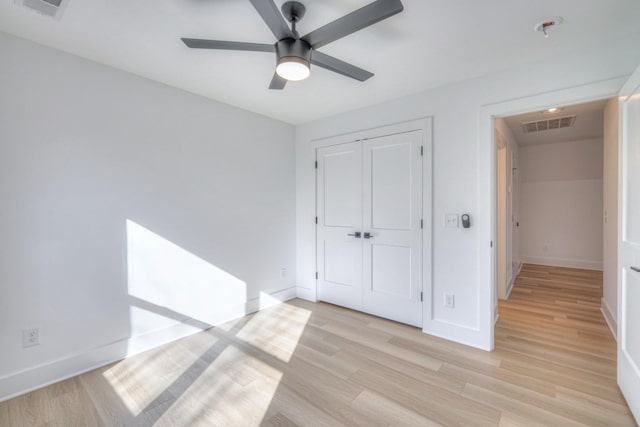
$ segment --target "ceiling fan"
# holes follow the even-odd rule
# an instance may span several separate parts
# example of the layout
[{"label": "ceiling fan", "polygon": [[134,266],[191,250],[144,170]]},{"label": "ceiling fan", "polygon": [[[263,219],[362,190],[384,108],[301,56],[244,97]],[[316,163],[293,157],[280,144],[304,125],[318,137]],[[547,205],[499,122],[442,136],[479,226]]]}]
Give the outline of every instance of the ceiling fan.
[{"label": "ceiling fan", "polygon": [[[370,72],[318,51],[319,48],[401,12],[404,8],[400,0],[378,0],[315,30],[300,38],[295,26],[304,16],[306,9],[304,5],[297,1],[287,1],[281,6],[282,15],[278,10],[273,0],[249,0],[277,39],[276,44],[266,44],[185,38],[181,39],[189,48],[275,52],[277,61],[276,70],[269,87],[271,89],[283,89],[288,80],[297,81],[307,78],[310,73],[310,64],[315,65],[363,82],[374,75]],[[285,19],[291,23],[291,29]]]}]

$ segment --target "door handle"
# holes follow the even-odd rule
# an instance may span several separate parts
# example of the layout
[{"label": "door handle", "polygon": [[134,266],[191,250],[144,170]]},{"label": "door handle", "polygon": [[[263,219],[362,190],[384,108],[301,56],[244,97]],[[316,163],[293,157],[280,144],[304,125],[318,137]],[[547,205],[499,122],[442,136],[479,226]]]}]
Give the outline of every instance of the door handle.
[{"label": "door handle", "polygon": [[640,268],[639,267],[631,266],[630,265],[630,269],[636,272],[640,272]]},{"label": "door handle", "polygon": [[365,232],[364,234],[364,238],[366,239],[370,239],[374,237],[370,232]]},{"label": "door handle", "polygon": [[354,236],[356,238],[360,238],[361,236],[361,232],[358,231],[351,234],[348,234],[348,236]]}]

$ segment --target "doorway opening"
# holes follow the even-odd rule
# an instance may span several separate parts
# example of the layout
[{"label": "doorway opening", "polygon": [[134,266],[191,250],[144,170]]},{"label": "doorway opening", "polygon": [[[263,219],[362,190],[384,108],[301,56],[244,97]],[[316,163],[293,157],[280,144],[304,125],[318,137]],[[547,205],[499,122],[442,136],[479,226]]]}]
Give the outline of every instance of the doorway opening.
[{"label": "doorway opening", "polygon": [[[617,300],[618,144],[618,98],[571,104],[495,119],[495,208],[496,252],[494,304],[497,321],[501,310],[508,311],[514,308],[508,303],[513,289],[517,290],[516,300],[535,306],[549,316],[568,318],[584,314],[571,305],[572,301],[585,305],[597,305],[614,337],[616,333]],[[547,302],[561,302],[553,309],[543,306]]]}]

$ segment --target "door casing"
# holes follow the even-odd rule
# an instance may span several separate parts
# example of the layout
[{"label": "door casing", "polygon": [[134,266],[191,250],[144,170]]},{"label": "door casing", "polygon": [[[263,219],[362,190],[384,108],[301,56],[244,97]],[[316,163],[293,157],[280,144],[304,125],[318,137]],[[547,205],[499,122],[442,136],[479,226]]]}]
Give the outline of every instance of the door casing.
[{"label": "door casing", "polygon": [[[432,117],[426,117],[414,120],[367,129],[312,141],[314,152],[319,148],[343,144],[356,141],[360,141],[378,137],[394,135],[418,130],[422,132],[423,137],[422,176],[422,210],[423,214],[422,245],[422,281],[423,303],[423,332],[429,333],[429,322],[433,321],[432,238],[433,217],[432,210],[432,184],[433,180],[432,169],[433,144]],[[315,212],[317,217],[318,201],[316,196],[315,201]],[[316,300],[318,300],[317,285],[314,291]],[[315,239],[315,246],[317,249],[317,233]],[[316,175],[315,189],[318,185]],[[315,257],[317,263],[318,256],[316,252]]]},{"label": "door casing", "polygon": [[620,89],[626,81],[627,77],[612,79],[565,89],[484,106],[480,110],[479,149],[479,168],[478,191],[479,200],[489,202],[480,204],[478,214],[479,291],[477,336],[473,343],[478,347],[491,352],[494,348],[495,301],[497,288],[496,277],[496,258],[495,243],[497,238],[496,185],[496,151],[494,119],[547,109],[555,106],[577,104],[617,97]]}]

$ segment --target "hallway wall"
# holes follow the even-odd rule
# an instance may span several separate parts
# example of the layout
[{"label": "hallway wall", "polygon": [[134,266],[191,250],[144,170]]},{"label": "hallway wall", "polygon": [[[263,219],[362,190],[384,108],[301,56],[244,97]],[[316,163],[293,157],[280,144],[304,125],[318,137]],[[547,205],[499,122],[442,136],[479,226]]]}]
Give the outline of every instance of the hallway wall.
[{"label": "hallway wall", "polygon": [[615,337],[617,328],[617,267],[618,222],[618,101],[616,97],[607,102],[604,113],[604,147],[603,154],[604,158],[603,189],[604,212],[603,231],[603,287],[602,310]]},{"label": "hallway wall", "polygon": [[507,201],[511,196],[511,203],[507,203],[507,211],[505,216],[507,220],[506,234],[507,244],[507,262],[506,266],[507,276],[507,296],[510,291],[521,266],[520,251],[520,234],[518,225],[520,218],[520,182],[518,170],[518,165],[519,147],[514,134],[504,119],[499,118],[495,120],[496,133],[500,135],[506,147],[506,155]]},{"label": "hallway wall", "polygon": [[520,229],[522,256],[522,261],[527,263],[590,269],[602,270],[603,250],[603,229],[601,216],[603,200],[603,139],[599,138],[586,140],[520,147],[520,164],[522,191],[521,196],[521,225]]}]

